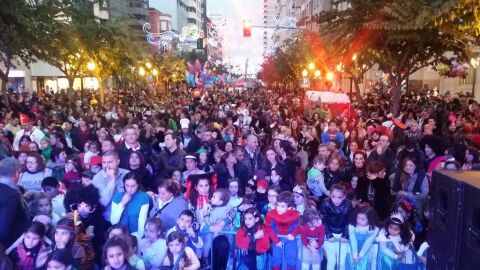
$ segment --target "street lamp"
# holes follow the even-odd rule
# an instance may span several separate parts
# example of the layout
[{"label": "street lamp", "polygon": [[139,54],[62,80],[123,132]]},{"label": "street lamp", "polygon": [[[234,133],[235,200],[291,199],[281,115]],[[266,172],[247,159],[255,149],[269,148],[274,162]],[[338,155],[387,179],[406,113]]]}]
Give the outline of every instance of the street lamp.
[{"label": "street lamp", "polygon": [[152,68],[152,64],[149,62],[148,62],[144,65],[148,68],[146,69],[151,69]]},{"label": "street lamp", "polygon": [[87,63],[87,69],[91,72],[93,72],[95,70],[96,66],[96,64],[92,61],[91,61]]},{"label": "street lamp", "polygon": [[308,72],[305,68],[302,72],[302,76],[305,77],[309,76],[308,75]]},{"label": "street lamp", "polygon": [[315,69],[315,65],[312,61],[310,64],[309,62],[308,69],[310,70],[314,70]]},{"label": "street lamp", "polygon": [[152,75],[155,76],[159,75],[158,74],[158,70],[157,69],[153,69],[152,71]]},{"label": "street lamp", "polygon": [[145,77],[146,72],[144,68],[142,67],[141,66],[138,70],[139,75],[143,77],[144,75]]},{"label": "street lamp", "polygon": [[470,62],[472,67],[473,67],[473,74],[472,91],[472,97],[475,97],[475,91],[476,77],[477,67],[479,66],[480,62],[480,57],[476,57],[478,58],[472,58]]},{"label": "street lamp", "polygon": [[357,55],[355,52],[352,56],[352,61],[356,61],[357,57]]},{"label": "street lamp", "polygon": [[314,75],[316,78],[320,77],[321,73],[320,70],[316,70],[314,73]]},{"label": "street lamp", "polygon": [[326,79],[331,82],[334,79],[335,75],[333,72],[329,71],[326,73]]}]

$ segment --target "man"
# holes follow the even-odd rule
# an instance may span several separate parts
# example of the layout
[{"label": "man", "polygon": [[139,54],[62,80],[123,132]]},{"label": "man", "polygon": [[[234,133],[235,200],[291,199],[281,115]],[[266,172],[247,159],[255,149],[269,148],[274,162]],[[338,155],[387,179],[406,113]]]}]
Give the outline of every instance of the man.
[{"label": "man", "polygon": [[107,139],[101,142],[101,149],[102,153],[110,152],[111,151],[115,151],[115,144],[112,139]]},{"label": "man", "polygon": [[100,196],[100,203],[107,208],[104,214],[107,221],[110,217],[110,206],[113,196],[117,192],[124,192],[124,187],[123,178],[129,171],[125,169],[119,168],[120,161],[117,153],[113,151],[103,153],[102,158],[102,170],[95,175],[92,180],[92,184],[99,190]]},{"label": "man", "polygon": [[182,182],[181,184],[183,185],[189,177],[189,176],[198,174],[202,174],[206,173],[202,170],[198,169],[197,164],[197,159],[195,156],[191,155],[187,155],[184,159],[185,159],[185,165],[186,169],[183,173],[182,171]]},{"label": "man", "polygon": [[22,129],[17,132],[16,132],[14,141],[13,143],[13,147],[15,151],[19,151],[19,145],[21,137],[25,135],[30,136],[31,140],[37,143],[37,145],[40,145],[41,140],[45,137],[45,135],[41,130],[34,127],[33,126],[28,115],[21,113],[20,114],[20,120]]},{"label": "man", "polygon": [[3,194],[0,198],[0,245],[8,247],[17,240],[17,238],[21,236],[24,231],[30,224],[29,212],[25,202],[22,197],[18,189],[17,183],[20,175],[20,163],[15,158],[9,157],[11,158],[6,158],[0,161],[0,194]]},{"label": "man", "polygon": [[392,172],[392,169],[394,165],[395,158],[395,154],[390,148],[390,141],[388,136],[384,134],[382,135],[381,135],[374,151],[372,151],[368,157],[369,162],[370,161],[376,161],[384,163],[386,167],[386,171],[389,176]]},{"label": "man", "polygon": [[138,141],[139,135],[140,135],[138,129],[131,125],[127,125],[124,129],[122,133],[124,140],[124,144],[118,147],[117,151],[120,159],[120,167],[125,169],[129,169],[129,157],[131,152],[136,151],[141,152],[145,159],[146,163],[150,163],[151,152],[150,148],[146,145],[142,144]]},{"label": "man", "polygon": [[322,144],[325,144],[336,139],[337,140],[341,143],[340,148],[341,150],[343,147],[344,142],[345,138],[343,134],[337,129],[337,124],[335,121],[331,120],[329,123],[329,128],[327,131],[323,132],[321,139],[322,139]]},{"label": "man", "polygon": [[178,147],[178,137],[174,134],[170,133],[165,135],[165,150],[160,153],[159,158],[159,167],[158,169],[164,177],[170,177],[170,174],[176,171],[182,171],[184,167],[184,157],[186,156],[186,152]]},{"label": "man", "polygon": [[21,126],[19,124],[19,118],[17,116],[13,116],[13,113],[11,117],[11,118],[6,125],[5,128],[11,132],[12,134],[16,134],[20,129],[21,131]]},{"label": "man", "polygon": [[245,155],[244,159],[240,161],[247,168],[248,174],[247,174],[249,178],[253,178],[253,177],[255,173],[262,165],[264,160],[261,153],[259,147],[258,138],[255,134],[251,134],[249,135],[248,135],[246,140],[246,144],[243,150]]}]

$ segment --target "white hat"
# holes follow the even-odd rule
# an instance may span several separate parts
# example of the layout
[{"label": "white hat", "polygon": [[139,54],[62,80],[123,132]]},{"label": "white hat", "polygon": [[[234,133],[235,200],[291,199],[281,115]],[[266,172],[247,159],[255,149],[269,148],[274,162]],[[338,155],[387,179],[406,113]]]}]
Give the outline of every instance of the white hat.
[{"label": "white hat", "polygon": [[189,120],[185,118],[184,118],[180,120],[180,124],[182,129],[187,129],[189,128],[190,120]]}]

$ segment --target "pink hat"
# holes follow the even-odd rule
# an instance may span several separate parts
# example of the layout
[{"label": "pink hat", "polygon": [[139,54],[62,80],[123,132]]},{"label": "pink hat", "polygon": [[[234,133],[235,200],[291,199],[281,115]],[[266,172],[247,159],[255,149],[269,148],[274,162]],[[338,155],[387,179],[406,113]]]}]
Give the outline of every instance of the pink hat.
[{"label": "pink hat", "polygon": [[102,157],[100,156],[92,156],[90,160],[89,166],[98,165],[102,164]]},{"label": "pink hat", "polygon": [[257,182],[257,188],[261,188],[259,187],[266,189],[268,188],[268,182],[264,179],[259,179]]}]

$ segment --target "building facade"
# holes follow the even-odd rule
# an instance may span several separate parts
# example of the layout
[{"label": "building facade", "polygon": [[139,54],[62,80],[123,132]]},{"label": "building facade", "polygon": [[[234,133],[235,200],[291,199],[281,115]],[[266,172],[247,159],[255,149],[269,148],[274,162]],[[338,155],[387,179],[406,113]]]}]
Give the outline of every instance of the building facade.
[{"label": "building facade", "polygon": [[[149,20],[151,27],[150,31],[153,33],[163,33],[172,31],[172,16],[169,14],[161,12],[153,8],[149,8]],[[171,52],[173,48],[172,45],[174,44],[164,43],[157,44],[150,44],[151,55],[162,54],[167,54]]]}]

